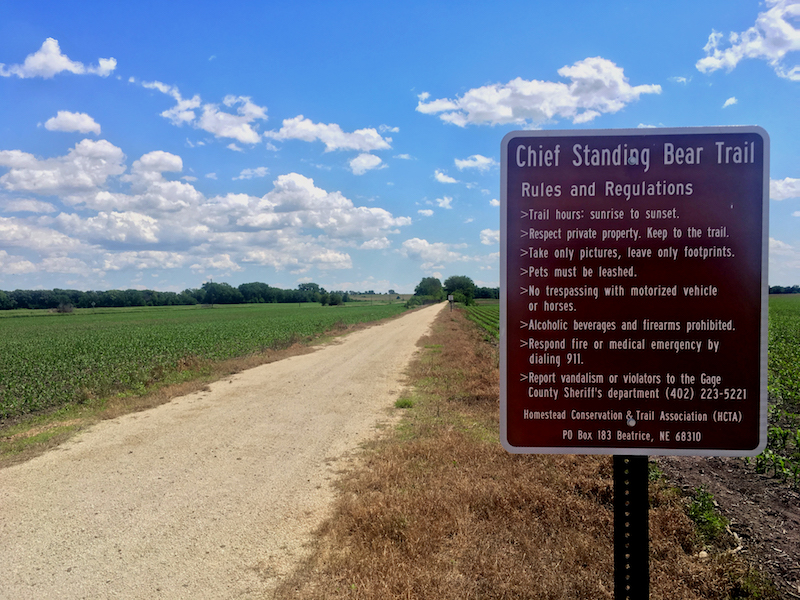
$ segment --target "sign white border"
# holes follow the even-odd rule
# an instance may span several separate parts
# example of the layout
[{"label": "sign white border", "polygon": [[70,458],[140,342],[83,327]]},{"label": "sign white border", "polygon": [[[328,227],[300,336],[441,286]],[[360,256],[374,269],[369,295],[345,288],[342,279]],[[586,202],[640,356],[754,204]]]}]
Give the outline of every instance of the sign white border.
[{"label": "sign white border", "polygon": [[[770,141],[768,133],[759,126],[728,126],[724,127],[698,127],[674,128],[512,131],[504,136],[501,143],[500,222],[500,380],[500,437],[502,445],[508,452],[518,454],[579,454],[693,456],[755,456],[761,453],[767,445],[767,403],[768,299],[769,293],[768,276],[769,222],[769,177]],[[704,134],[754,133],[762,137],[764,143],[763,166],[762,215],[760,370],[759,437],[759,445],[753,450],[640,448],[586,447],[521,447],[509,445],[507,436],[508,420],[507,392],[508,388],[507,340],[508,330],[508,262],[508,200],[507,195],[508,173],[508,144],[511,139],[523,137],[537,138],[554,137],[647,136]]]}]

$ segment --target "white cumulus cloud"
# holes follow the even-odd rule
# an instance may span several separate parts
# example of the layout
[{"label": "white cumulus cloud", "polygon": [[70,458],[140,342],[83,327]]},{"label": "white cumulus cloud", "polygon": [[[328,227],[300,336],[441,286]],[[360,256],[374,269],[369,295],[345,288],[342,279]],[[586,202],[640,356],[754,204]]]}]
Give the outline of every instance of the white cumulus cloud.
[{"label": "white cumulus cloud", "polygon": [[793,198],[800,198],[800,179],[786,177],[786,178],[779,180],[770,179],[770,199],[778,201]]},{"label": "white cumulus cloud", "polygon": [[429,96],[426,92],[420,95],[416,110],[425,114],[438,114],[441,120],[463,127],[469,124],[538,124],[562,118],[570,119],[576,124],[590,121],[604,113],[615,113],[644,94],[657,94],[661,92],[660,85],[647,85],[631,86],[621,67],[603,57],[592,57],[561,68],[557,71],[561,77],[569,79],[570,83],[533,80],[515,79],[505,84],[494,84],[472,89],[456,99],[440,99],[428,101]]},{"label": "white cumulus cloud", "polygon": [[703,49],[706,55],[696,63],[696,68],[703,73],[709,73],[723,68],[729,72],[736,67],[741,60],[748,58],[766,60],[778,76],[794,81],[800,81],[800,65],[787,66],[784,61],[789,53],[800,50],[800,30],[792,24],[800,18],[800,4],[795,0],[765,0],[769,10],[758,14],[755,24],[744,32],[731,32],[728,37],[729,46],[722,49],[723,34],[713,30]]},{"label": "white cumulus cloud", "polygon": [[[346,249],[383,251],[391,247],[390,238],[413,221],[376,206],[358,206],[340,192],[321,189],[310,178],[293,172],[275,178],[272,189],[261,197],[240,193],[227,193],[207,198],[182,176],[184,163],[179,155],[160,150],[144,153],[128,167],[122,150],[104,140],[83,140],[62,156],[44,159],[19,150],[0,151],[0,246],[0,272],[7,274],[48,272],[100,277],[111,271],[189,268],[214,278],[243,269],[246,262],[303,273],[315,268],[324,270],[353,268],[353,261]],[[266,167],[243,168],[236,179],[263,177],[269,173]],[[30,197],[57,196],[52,203]],[[233,105],[244,105],[234,98]]]},{"label": "white cumulus cloud", "polygon": [[385,249],[391,246],[391,243],[389,239],[385,237],[376,238],[363,242],[358,248],[369,250],[378,250]]},{"label": "white cumulus cloud", "polygon": [[380,157],[367,153],[362,153],[349,161],[350,168],[355,175],[361,175],[370,170],[386,167],[382,164],[382,160]]},{"label": "white cumulus cloud", "polygon": [[176,101],[176,105],[172,108],[162,112],[161,116],[168,119],[172,124],[178,126],[187,123],[193,122],[196,118],[195,109],[199,108],[202,103],[198,94],[189,99],[184,99],[180,93],[177,87],[168,85],[158,81],[151,82],[142,82],[142,86],[147,89],[154,89],[172,97]]},{"label": "white cumulus cloud", "polygon": [[152,251],[126,251],[114,253],[106,253],[103,258],[102,263],[102,269],[108,271],[116,271],[124,269],[146,270],[149,269],[164,269],[179,268],[185,265],[189,260],[187,256],[181,253],[154,250]]},{"label": "white cumulus cloud", "polygon": [[9,171],[0,177],[0,186],[10,191],[26,191],[46,195],[69,195],[75,193],[94,189],[103,185],[108,177],[125,172],[125,157],[121,149],[105,140],[94,141],[85,139],[80,142],[64,156],[56,158],[39,160],[31,154],[16,150],[0,151],[0,167],[8,167]]},{"label": "white cumulus cloud", "polygon": [[448,196],[444,196],[443,198],[437,198],[435,201],[437,205],[441,208],[448,209],[453,209],[452,204],[453,198]]},{"label": "white cumulus cloud", "polygon": [[45,128],[51,131],[90,133],[100,135],[101,131],[100,125],[94,121],[92,117],[85,113],[75,113],[67,111],[58,111],[56,116],[49,119],[45,122]]},{"label": "white cumulus cloud", "polygon": [[390,148],[391,138],[384,138],[373,128],[360,129],[350,133],[346,132],[337,124],[315,123],[301,115],[294,118],[284,120],[281,129],[277,131],[269,131],[264,134],[274,139],[281,140],[295,139],[309,142],[320,141],[324,143],[326,152],[336,150],[354,150],[362,152],[368,152]]},{"label": "white cumulus cloud", "polygon": [[459,170],[470,169],[476,169],[483,173],[499,164],[494,159],[477,154],[471,156],[466,159],[455,159],[455,165]]},{"label": "white cumulus cloud", "polygon": [[190,266],[191,269],[197,271],[203,271],[211,269],[220,271],[229,272],[240,271],[242,269],[229,254],[220,254],[222,255],[204,257],[198,262]]},{"label": "white cumulus cloud", "polygon": [[441,183],[457,183],[459,181],[452,177],[447,175],[443,172],[441,170],[437,169],[434,174],[434,178]]},{"label": "white cumulus cloud", "polygon": [[[190,99],[185,99],[176,86],[171,86],[158,81],[142,82],[142,86],[148,89],[154,89],[173,98],[176,102],[175,106],[162,112],[161,116],[168,119],[173,125],[180,126],[187,123],[195,128],[211,133],[217,137],[232,139],[244,144],[256,144],[261,140],[257,120],[267,120],[267,109],[252,102],[251,97],[226,95],[222,103],[229,108],[236,107],[236,114],[224,111],[215,103],[203,103],[199,95],[195,95]],[[240,150],[234,143],[231,149]]]},{"label": "white cumulus cloud", "polygon": [[734,105],[738,103],[738,101],[736,97],[732,97],[727,99],[723,105],[723,108],[726,108],[730,106]]},{"label": "white cumulus cloud", "polygon": [[133,212],[113,212],[100,212],[97,216],[84,219],[78,215],[62,213],[54,220],[58,227],[69,235],[97,243],[110,241],[122,243],[158,243],[160,226],[157,220],[149,216]]},{"label": "white cumulus cloud", "polygon": [[235,180],[241,180],[264,177],[268,174],[269,170],[268,168],[263,166],[252,169],[247,168],[242,170],[238,176],[231,179]]},{"label": "white cumulus cloud", "polygon": [[[454,250],[454,246],[449,244],[438,242],[432,243],[420,238],[413,238],[403,242],[400,254],[410,259],[421,262],[421,269],[428,271],[432,269],[442,268],[445,263],[460,261],[468,259],[464,255]],[[455,248],[460,248],[460,246],[455,246]]]},{"label": "white cumulus cloud", "polygon": [[787,243],[770,237],[769,242],[769,268],[770,280],[785,282],[783,285],[791,285],[797,282],[800,277],[800,249]]},{"label": "white cumulus cloud", "polygon": [[236,115],[220,110],[218,105],[209,103],[203,106],[203,111],[195,126],[218,137],[234,139],[242,143],[255,144],[261,140],[261,134],[257,132],[254,120],[267,120],[266,108],[258,106],[251,102],[249,97],[241,97],[226,96],[223,103],[228,107],[238,106]]},{"label": "white cumulus cloud", "polygon": [[75,74],[94,74],[105,77],[115,70],[117,62],[114,58],[102,58],[98,60],[98,65],[86,67],[83,63],[70,60],[66,55],[62,53],[58,41],[53,38],[47,38],[38,51],[27,56],[24,63],[12,65],[6,68],[5,64],[0,63],[0,76],[6,77],[15,76],[22,78],[42,77],[46,79],[51,78],[57,74],[65,71]]},{"label": "white cumulus cloud", "polygon": [[30,261],[21,256],[13,255],[8,254],[5,250],[0,250],[0,272],[9,275],[15,275],[35,272],[37,269],[35,265]]},{"label": "white cumulus cloud", "polygon": [[[237,224],[242,227],[263,230],[278,230],[297,229],[320,230],[333,239],[348,240],[363,240],[383,237],[388,233],[396,233],[398,227],[411,225],[410,217],[395,217],[386,210],[375,207],[358,207],[349,199],[339,192],[329,192],[316,186],[313,180],[297,173],[291,173],[278,177],[273,183],[273,189],[238,217]],[[227,214],[233,212],[228,208]]]},{"label": "white cumulus cloud", "polygon": [[481,244],[486,245],[493,245],[499,243],[500,237],[500,231],[498,230],[485,229],[480,232],[480,240]]},{"label": "white cumulus cloud", "polygon": [[80,240],[61,233],[49,227],[40,226],[23,219],[0,217],[0,247],[21,247],[48,255],[64,255],[71,252],[85,252],[91,250],[91,247]]},{"label": "white cumulus cloud", "polygon": [[57,212],[56,208],[52,203],[31,199],[19,199],[15,200],[9,200],[4,203],[4,210],[7,212],[21,212],[44,213],[50,213]]}]

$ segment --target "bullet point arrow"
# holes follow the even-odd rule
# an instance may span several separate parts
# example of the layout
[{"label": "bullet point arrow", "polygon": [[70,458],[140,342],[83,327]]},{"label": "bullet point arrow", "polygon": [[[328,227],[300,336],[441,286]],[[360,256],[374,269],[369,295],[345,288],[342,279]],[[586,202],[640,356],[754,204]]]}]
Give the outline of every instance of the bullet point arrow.
[{"label": "bullet point arrow", "polygon": [[529,273],[528,268],[520,268],[520,275],[523,276],[528,275]]},{"label": "bullet point arrow", "polygon": [[520,295],[529,293],[529,288],[527,287],[521,287]]},{"label": "bullet point arrow", "polygon": [[520,347],[523,348],[527,348],[528,346],[528,340],[520,340]]},{"label": "bullet point arrow", "polygon": [[521,218],[528,218],[529,214],[529,212],[527,211],[521,211]]},{"label": "bullet point arrow", "polygon": [[521,230],[521,238],[527,238],[529,234],[529,231],[527,230]]},{"label": "bullet point arrow", "polygon": [[520,321],[520,329],[526,328],[527,330],[528,326],[528,321]]},{"label": "bullet point arrow", "polygon": [[530,376],[526,373],[521,373],[520,376],[520,381],[528,381],[529,377]]},{"label": "bullet point arrow", "polygon": [[521,256],[528,256],[529,252],[530,251],[526,248],[522,249],[520,249],[521,253],[520,257]]}]

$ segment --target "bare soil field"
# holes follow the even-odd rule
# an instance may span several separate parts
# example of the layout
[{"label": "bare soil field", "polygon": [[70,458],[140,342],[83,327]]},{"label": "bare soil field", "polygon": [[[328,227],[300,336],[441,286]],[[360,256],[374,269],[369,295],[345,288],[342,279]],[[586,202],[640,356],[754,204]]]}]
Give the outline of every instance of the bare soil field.
[{"label": "bare soil field", "polygon": [[774,478],[756,472],[740,458],[660,457],[659,462],[670,481],[688,493],[702,486],[712,493],[721,513],[730,520],[730,531],[736,534],[735,544],[747,558],[762,567],[773,579],[781,592],[788,598],[800,598],[800,493]]},{"label": "bare soil field", "polygon": [[0,574],[0,597],[17,599],[126,598],[263,598],[304,555],[313,530],[327,517],[334,495],[331,483],[362,442],[375,436],[380,425],[395,421],[394,403],[403,388],[404,370],[416,349],[416,345],[444,304],[418,310],[390,322],[352,333],[314,352],[244,371],[157,408],[101,422],[53,450],[32,460],[0,470],[0,547],[3,553]]}]

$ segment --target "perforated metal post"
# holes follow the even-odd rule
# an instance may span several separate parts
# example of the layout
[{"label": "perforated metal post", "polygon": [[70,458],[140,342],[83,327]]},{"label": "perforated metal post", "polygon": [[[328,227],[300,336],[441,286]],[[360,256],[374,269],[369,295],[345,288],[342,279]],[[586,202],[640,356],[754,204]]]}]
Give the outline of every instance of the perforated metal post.
[{"label": "perforated metal post", "polygon": [[645,600],[649,598],[649,537],[648,460],[647,456],[614,455],[614,528],[615,600]]}]

